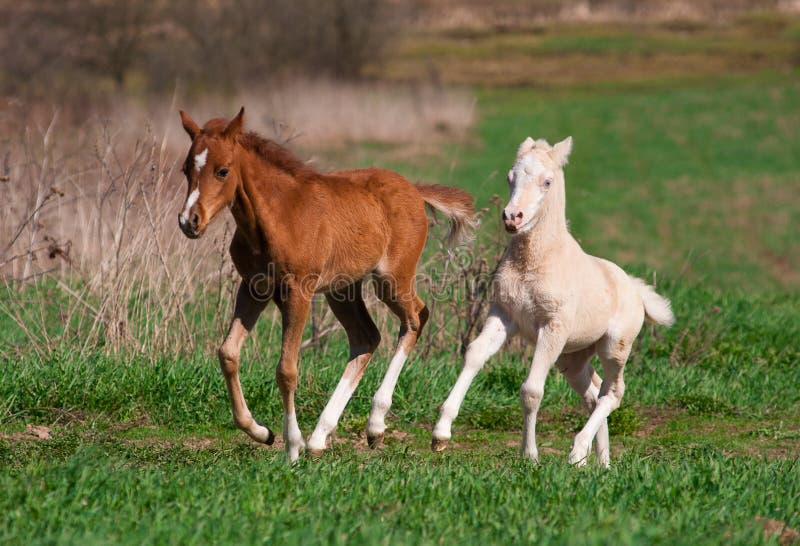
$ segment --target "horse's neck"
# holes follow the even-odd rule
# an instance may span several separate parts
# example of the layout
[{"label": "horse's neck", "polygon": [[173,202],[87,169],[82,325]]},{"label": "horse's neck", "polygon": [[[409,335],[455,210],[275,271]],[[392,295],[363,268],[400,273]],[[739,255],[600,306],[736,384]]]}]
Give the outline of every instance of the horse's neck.
[{"label": "horse's neck", "polygon": [[519,238],[519,244],[524,245],[528,257],[537,261],[544,258],[552,251],[562,248],[570,236],[568,231],[565,213],[565,202],[564,183],[563,177],[553,187],[539,209],[534,227],[514,239]]},{"label": "horse's neck", "polygon": [[[291,176],[273,166],[269,162],[246,149],[244,165],[241,170],[241,182],[231,209],[238,228],[243,234],[254,251],[260,251],[265,244],[269,244],[270,234],[280,227],[275,224],[287,218],[282,209],[287,201],[279,197],[284,195],[295,182]],[[270,210],[257,210],[266,207]]]},{"label": "horse's neck", "polygon": [[254,203],[247,189],[247,185],[244,180],[237,191],[231,207],[231,211],[237,226],[237,230],[241,233],[254,253],[260,253],[262,245],[262,238],[256,213]]}]

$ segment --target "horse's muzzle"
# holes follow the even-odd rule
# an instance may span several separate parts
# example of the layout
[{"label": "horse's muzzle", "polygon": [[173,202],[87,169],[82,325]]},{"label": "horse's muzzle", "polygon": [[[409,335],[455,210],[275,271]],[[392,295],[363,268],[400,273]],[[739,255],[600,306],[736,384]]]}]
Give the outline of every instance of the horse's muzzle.
[{"label": "horse's muzzle", "polygon": [[516,213],[507,213],[505,209],[504,209],[501,214],[505,229],[509,233],[516,233],[523,222],[523,214],[521,211]]},{"label": "horse's muzzle", "polygon": [[197,239],[202,235],[203,231],[198,229],[199,217],[196,213],[192,215],[190,220],[186,219],[183,215],[179,215],[179,227],[186,237],[193,239]]}]

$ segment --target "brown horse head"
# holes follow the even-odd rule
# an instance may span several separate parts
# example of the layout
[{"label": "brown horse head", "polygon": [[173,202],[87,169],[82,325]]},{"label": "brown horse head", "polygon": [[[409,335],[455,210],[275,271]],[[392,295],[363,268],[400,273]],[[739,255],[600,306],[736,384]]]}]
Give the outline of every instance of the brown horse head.
[{"label": "brown horse head", "polygon": [[186,112],[180,111],[183,127],[193,140],[183,168],[188,183],[187,198],[183,211],[179,214],[179,226],[186,236],[193,239],[202,236],[206,228],[222,209],[233,202],[237,188],[241,183],[241,172],[235,161],[238,138],[242,132],[244,121],[244,108],[229,122],[223,119],[213,119],[200,128]]}]

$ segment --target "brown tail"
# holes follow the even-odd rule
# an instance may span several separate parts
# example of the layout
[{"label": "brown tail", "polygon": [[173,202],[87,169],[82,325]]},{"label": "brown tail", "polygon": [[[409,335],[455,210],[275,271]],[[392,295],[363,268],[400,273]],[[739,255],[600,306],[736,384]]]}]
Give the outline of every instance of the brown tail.
[{"label": "brown tail", "polygon": [[451,228],[448,238],[448,244],[453,246],[471,237],[471,231],[477,227],[477,223],[473,197],[465,191],[455,187],[435,184],[416,184],[417,189],[429,206],[445,215],[450,220]]}]

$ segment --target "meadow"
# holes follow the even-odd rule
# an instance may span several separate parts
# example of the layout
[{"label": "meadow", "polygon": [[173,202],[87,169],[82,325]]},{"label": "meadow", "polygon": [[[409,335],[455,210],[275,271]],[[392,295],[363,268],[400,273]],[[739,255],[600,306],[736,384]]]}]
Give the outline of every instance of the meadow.
[{"label": "meadow", "polygon": [[[518,394],[531,354],[516,344],[490,361],[468,393],[448,451],[430,454],[430,428],[460,368],[458,337],[427,332],[435,340],[410,360],[395,394],[384,448],[369,451],[363,432],[371,399],[391,354],[394,323],[382,323],[384,342],[344,414],[334,444],[319,460],[304,456],[294,467],[285,465],[280,437],[272,448],[254,444],[232,426],[224,384],[212,349],[220,340],[217,312],[227,304],[197,298],[185,307],[186,317],[207,337],[191,347],[83,346],[54,315],[37,318],[54,329],[46,336],[20,328],[21,307],[38,314],[43,297],[57,307],[63,289],[43,280],[21,291],[9,284],[0,294],[0,462],[0,541],[10,544],[317,543],[419,544],[484,543],[603,544],[787,544],[800,541],[800,313],[797,183],[800,172],[800,79],[795,71],[779,70],[647,85],[480,88],[476,91],[479,119],[475,135],[412,161],[406,152],[375,144],[321,155],[329,161],[377,162],[415,178],[459,185],[471,191],[486,210],[475,249],[490,263],[504,245],[495,201],[506,199],[505,175],[520,141],[529,135],[555,141],[572,134],[576,145],[566,170],[568,215],[572,232],[588,252],[606,257],[653,283],[672,301],[678,323],[669,331],[645,326],[627,367],[624,405],[610,417],[612,469],[568,467],[566,460],[572,437],[585,420],[579,400],[555,372],[548,380],[537,429],[542,462],[536,467],[518,456],[521,420]],[[338,330],[302,352],[297,403],[301,429],[308,434],[340,375],[348,350]],[[274,375],[274,315],[266,314],[243,355],[242,384],[256,418],[278,429],[282,412]],[[453,308],[424,289],[423,296],[443,318]],[[435,261],[436,244],[430,242],[425,264]]]}]

